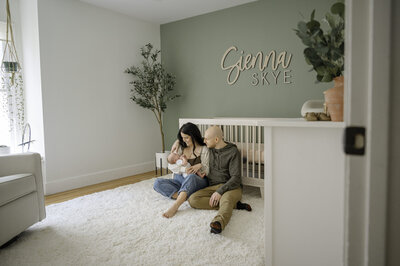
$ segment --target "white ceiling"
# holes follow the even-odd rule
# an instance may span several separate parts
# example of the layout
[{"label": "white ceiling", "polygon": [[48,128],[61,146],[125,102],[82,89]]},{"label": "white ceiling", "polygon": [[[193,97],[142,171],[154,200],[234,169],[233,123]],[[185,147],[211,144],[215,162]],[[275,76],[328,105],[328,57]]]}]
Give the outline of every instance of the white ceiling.
[{"label": "white ceiling", "polygon": [[115,11],[143,20],[159,24],[162,24],[187,18],[223,9],[256,1],[258,0],[80,0],[80,1]]}]

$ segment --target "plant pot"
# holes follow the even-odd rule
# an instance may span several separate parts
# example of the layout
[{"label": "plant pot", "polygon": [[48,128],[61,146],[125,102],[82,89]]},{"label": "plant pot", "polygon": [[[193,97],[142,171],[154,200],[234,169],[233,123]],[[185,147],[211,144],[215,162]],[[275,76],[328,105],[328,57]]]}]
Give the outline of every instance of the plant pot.
[{"label": "plant pot", "polygon": [[20,67],[18,62],[7,61],[3,61],[2,64],[1,69],[2,67],[3,72],[8,73],[14,73],[19,71]]},{"label": "plant pot", "polygon": [[338,77],[334,78],[334,87],[325,91],[324,93],[326,106],[327,106],[327,111],[331,118],[331,120],[336,122],[343,121],[343,107],[344,83],[344,79],[343,75]]},{"label": "plant pot", "polygon": [[[164,153],[160,152],[161,153],[156,153],[156,166],[157,168],[161,168],[161,163],[162,161],[162,168],[167,168],[168,166],[167,158],[170,153],[170,151],[165,151]],[[161,158],[161,161],[160,160]]]}]

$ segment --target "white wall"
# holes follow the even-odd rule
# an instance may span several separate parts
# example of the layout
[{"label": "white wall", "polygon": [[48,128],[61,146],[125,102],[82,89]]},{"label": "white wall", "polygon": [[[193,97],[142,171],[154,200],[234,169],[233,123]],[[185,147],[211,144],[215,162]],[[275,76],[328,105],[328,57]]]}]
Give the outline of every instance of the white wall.
[{"label": "white wall", "polygon": [[153,43],[156,47],[160,47],[159,25],[152,24],[131,18],[127,16],[83,3],[78,1],[62,0],[38,0],[40,55],[44,126],[46,171],[47,175],[46,194],[53,193],[151,170],[154,168],[154,153],[160,150],[160,139],[157,124],[151,112],[138,106],[131,101],[129,82],[132,78],[123,72],[126,68],[141,61],[139,48],[149,42]]}]

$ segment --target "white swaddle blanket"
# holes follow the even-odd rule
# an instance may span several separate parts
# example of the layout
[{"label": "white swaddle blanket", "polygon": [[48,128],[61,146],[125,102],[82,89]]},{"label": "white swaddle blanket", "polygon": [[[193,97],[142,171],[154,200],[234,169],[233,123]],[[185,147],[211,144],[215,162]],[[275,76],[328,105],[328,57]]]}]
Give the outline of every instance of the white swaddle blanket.
[{"label": "white swaddle blanket", "polygon": [[187,177],[186,169],[191,166],[189,162],[187,162],[184,166],[183,164],[183,160],[179,159],[180,160],[177,160],[175,164],[168,164],[168,169],[172,171],[175,174],[181,174],[184,178]]}]

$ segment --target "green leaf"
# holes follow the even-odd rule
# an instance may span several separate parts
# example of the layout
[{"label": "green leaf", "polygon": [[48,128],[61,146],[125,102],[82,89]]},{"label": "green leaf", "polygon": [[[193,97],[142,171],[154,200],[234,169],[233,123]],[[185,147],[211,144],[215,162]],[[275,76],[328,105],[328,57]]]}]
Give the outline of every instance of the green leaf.
[{"label": "green leaf", "polygon": [[327,71],[325,67],[323,66],[317,66],[319,67],[315,67],[317,68],[315,69],[318,74],[319,75],[324,76],[324,75],[326,72]]},{"label": "green leaf", "polygon": [[297,26],[298,26],[299,31],[303,32],[301,33],[306,33],[307,31],[307,26],[305,22],[304,21],[300,21]]},{"label": "green leaf", "polygon": [[312,20],[307,23],[306,24],[307,27],[310,32],[313,33],[319,30],[320,28],[320,24],[319,22],[315,20]]},{"label": "green leaf", "polygon": [[333,4],[331,8],[331,13],[339,15],[341,18],[345,18],[344,17],[345,8],[344,3],[338,2],[334,4]]},{"label": "green leaf", "polygon": [[327,21],[331,28],[333,28],[338,27],[335,25],[338,25],[340,23],[339,18],[341,17],[334,15],[333,15],[329,13],[327,13],[325,17]]},{"label": "green leaf", "polygon": [[331,74],[327,73],[323,76],[323,77],[321,81],[324,82],[328,82],[332,81],[332,77]]},{"label": "green leaf", "polygon": [[319,46],[315,48],[316,52],[319,54],[327,54],[329,51],[329,47],[320,45]]}]

